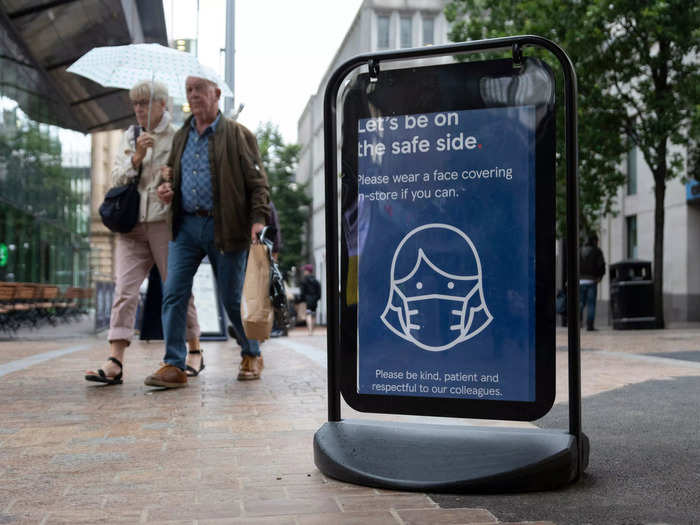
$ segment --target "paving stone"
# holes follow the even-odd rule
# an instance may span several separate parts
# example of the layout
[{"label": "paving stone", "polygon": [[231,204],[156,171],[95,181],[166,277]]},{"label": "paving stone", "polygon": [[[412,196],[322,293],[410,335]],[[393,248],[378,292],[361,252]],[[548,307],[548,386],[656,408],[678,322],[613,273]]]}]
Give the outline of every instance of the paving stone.
[{"label": "paving stone", "polygon": [[57,510],[48,513],[46,519],[42,521],[42,525],[64,524],[83,524],[108,523],[135,523],[140,517],[129,512],[121,513],[114,513],[103,510]]},{"label": "paving stone", "polygon": [[197,525],[297,525],[297,522],[294,517],[274,516],[276,517],[253,517],[218,519],[197,519]]},{"label": "paving stone", "polygon": [[133,436],[124,436],[122,437],[111,437],[85,438],[73,438],[68,442],[68,446],[78,446],[101,445],[111,444],[122,445],[134,444],[138,440]]},{"label": "paving stone", "polygon": [[151,490],[146,490],[131,493],[119,492],[117,494],[107,493],[103,496],[104,499],[103,508],[108,509],[136,509],[139,514],[145,511],[146,507],[163,506],[177,502],[177,504],[185,504],[190,501],[194,502],[195,495],[194,491],[164,492],[155,492]]},{"label": "paving stone", "polygon": [[210,519],[227,519],[239,517],[242,511],[241,506],[241,502],[237,500],[233,500],[229,502],[213,504],[215,503],[203,504],[174,499],[168,504],[151,506],[147,507],[147,522],[158,521],[191,519],[194,520],[204,516]]},{"label": "paving stone", "polygon": [[90,463],[98,463],[102,464],[112,462],[122,462],[128,460],[129,456],[123,453],[102,453],[90,454],[83,453],[79,454],[58,454],[52,458],[51,463],[55,464],[71,466]]},{"label": "paving stone", "polygon": [[297,516],[297,523],[300,525],[326,525],[330,524],[339,525],[381,525],[398,524],[402,523],[389,511],[377,511],[373,512],[354,512],[315,514],[304,516]]},{"label": "paving stone", "polygon": [[69,485],[67,493],[92,495],[96,494],[103,495],[117,495],[118,497],[127,499],[141,493],[149,494],[153,492],[158,492],[152,484],[145,482],[140,483],[126,482],[113,482],[115,475],[113,472],[110,480],[99,482],[92,482],[88,481],[81,485],[83,476],[75,485]]},{"label": "paving stone", "polygon": [[376,494],[374,488],[355,485],[345,484],[321,484],[315,483],[313,484],[307,484],[290,486],[290,485],[285,486],[285,491],[289,498],[295,498],[303,497],[307,498],[320,496],[319,497],[350,495],[371,496]]},{"label": "paving stone", "polygon": [[211,503],[216,504],[230,501],[234,499],[242,501],[267,500],[272,500],[285,499],[287,495],[284,487],[268,487],[263,490],[257,489],[235,488],[227,488],[223,489],[217,488],[198,488],[196,491],[196,502],[206,505]]},{"label": "paving stone", "polygon": [[374,495],[370,496],[344,495],[338,496],[337,499],[343,511],[348,512],[367,510],[392,509],[426,509],[436,507],[436,504],[425,495],[419,494],[397,494],[395,495]]},{"label": "paving stone", "polygon": [[[219,475],[213,475],[209,473],[203,472],[201,481],[197,485],[198,489],[205,492],[211,490],[219,490],[228,491],[232,493],[238,493],[245,489],[235,475],[223,473]],[[273,490],[271,494],[280,494],[277,490]]]},{"label": "paving stone", "polygon": [[[555,523],[548,521],[535,521],[537,522],[529,521],[524,521],[522,522],[502,522],[502,525],[556,525]],[[663,524],[655,524],[658,525],[665,525]]]},{"label": "paving stone", "polygon": [[243,505],[246,516],[278,516],[307,514],[330,513],[338,512],[340,510],[336,502],[331,498],[317,498],[311,499],[300,498],[296,499],[258,500],[260,501],[245,501]]},{"label": "paving stone", "polygon": [[172,478],[182,481],[196,481],[202,478],[198,469],[177,470],[175,469],[170,470],[160,469],[146,469],[144,470],[125,470],[117,473],[114,479],[118,482],[149,482],[155,479]]},{"label": "paving stone", "polygon": [[274,469],[260,469],[252,468],[249,472],[245,473],[241,469],[237,469],[237,473],[243,477],[238,478],[244,487],[262,487],[271,485],[276,486],[317,486],[319,476],[314,476],[313,471],[299,472],[286,472],[284,468]]},{"label": "paving stone", "polygon": [[[177,520],[155,521],[149,520],[147,523],[150,525],[197,525],[202,522],[198,520],[186,519],[188,520]],[[222,522],[233,522],[228,518],[224,520],[216,520]]]},{"label": "paving stone", "polygon": [[457,509],[447,509],[436,508],[432,509],[411,509],[397,510],[396,512],[401,519],[404,525],[449,525],[480,524],[495,523],[498,521],[491,513],[484,509],[471,509],[467,508]]},{"label": "paving stone", "polygon": [[27,512],[16,512],[0,513],[0,524],[4,524],[9,523],[9,524],[26,523],[45,523],[45,518],[47,517],[47,513],[42,511],[29,511]]}]

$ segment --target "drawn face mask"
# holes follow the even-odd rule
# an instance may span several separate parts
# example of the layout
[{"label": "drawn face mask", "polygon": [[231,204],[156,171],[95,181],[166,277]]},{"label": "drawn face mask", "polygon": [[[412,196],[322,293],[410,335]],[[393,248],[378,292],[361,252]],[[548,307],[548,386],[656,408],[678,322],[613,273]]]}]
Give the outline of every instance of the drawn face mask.
[{"label": "drawn face mask", "polygon": [[431,351],[439,351],[446,350],[476,335],[490,323],[492,317],[484,303],[479,264],[475,265],[479,272],[473,275],[456,275],[440,269],[428,259],[423,250],[419,248],[417,258],[412,270],[404,277],[393,279],[389,301],[382,317],[384,324],[393,332],[423,349]]},{"label": "drawn face mask", "polygon": [[[468,320],[468,298],[456,298],[436,297],[432,298],[417,296],[408,298],[404,302],[404,317],[407,329],[404,333],[419,343],[434,348],[446,347],[461,337],[469,327],[465,325]],[[470,298],[477,290],[476,285],[470,292]]]}]

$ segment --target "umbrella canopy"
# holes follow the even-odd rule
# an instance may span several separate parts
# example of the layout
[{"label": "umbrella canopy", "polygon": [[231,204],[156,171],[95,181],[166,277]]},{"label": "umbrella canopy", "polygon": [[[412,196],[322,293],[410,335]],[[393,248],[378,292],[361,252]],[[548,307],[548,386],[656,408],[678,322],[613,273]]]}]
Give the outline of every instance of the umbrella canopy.
[{"label": "umbrella canopy", "polygon": [[194,55],[152,43],[100,47],[92,49],[69,67],[67,71],[90,79],[105,87],[111,87],[129,89],[140,81],[147,80],[158,81],[166,85],[170,95],[175,101],[186,102],[185,81],[189,75],[208,79],[216,83],[224,96],[234,97],[232,91],[211,68],[201,65]]}]

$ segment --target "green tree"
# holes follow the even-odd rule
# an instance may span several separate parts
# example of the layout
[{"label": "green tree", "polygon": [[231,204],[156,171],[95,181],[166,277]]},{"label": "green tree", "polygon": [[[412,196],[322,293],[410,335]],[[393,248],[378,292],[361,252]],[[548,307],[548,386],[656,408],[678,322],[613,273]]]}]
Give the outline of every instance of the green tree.
[{"label": "green tree", "polygon": [[536,0],[488,2],[484,0],[452,0],[445,10],[451,25],[450,38],[455,41],[521,34],[536,34],[554,40],[567,51],[577,70],[579,93],[579,137],[582,222],[584,228],[595,225],[601,214],[608,212],[614,202],[615,187],[622,181],[619,167],[628,144],[638,147],[654,177],[655,211],[654,254],[655,314],[660,327],[664,327],[663,304],[663,284],[664,204],[667,181],[684,174],[684,158],[675,146],[689,146],[697,142],[697,132],[700,119],[700,97],[697,53],[700,49],[700,4],[692,0]]},{"label": "green tree", "polygon": [[286,273],[293,267],[297,267],[305,261],[303,241],[304,226],[308,217],[311,200],[305,193],[306,186],[295,183],[295,175],[300,149],[299,144],[285,144],[277,127],[269,122],[257,128],[256,134],[263,165],[266,171],[271,190],[271,199],[277,210],[283,242],[283,247],[279,256],[280,269]]}]

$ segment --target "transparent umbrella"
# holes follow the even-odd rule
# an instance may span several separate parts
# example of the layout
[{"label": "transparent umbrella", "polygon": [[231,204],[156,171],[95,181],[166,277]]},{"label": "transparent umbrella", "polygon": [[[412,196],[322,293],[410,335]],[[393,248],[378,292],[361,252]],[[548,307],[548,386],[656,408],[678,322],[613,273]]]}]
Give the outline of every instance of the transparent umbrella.
[{"label": "transparent umbrella", "polygon": [[[148,80],[161,82],[167,86],[169,94],[175,101],[182,102],[186,101],[185,88],[185,80],[189,75],[213,80],[220,88],[223,96],[234,97],[231,89],[212,69],[201,64],[194,55],[157,44],[156,43],[99,47],[92,49],[69,67],[67,71],[87,78],[105,87],[111,87],[129,89],[139,81]],[[150,123],[150,100],[149,102],[149,125]]]}]

